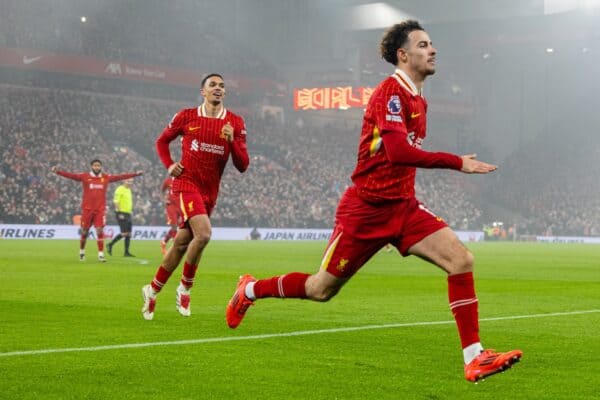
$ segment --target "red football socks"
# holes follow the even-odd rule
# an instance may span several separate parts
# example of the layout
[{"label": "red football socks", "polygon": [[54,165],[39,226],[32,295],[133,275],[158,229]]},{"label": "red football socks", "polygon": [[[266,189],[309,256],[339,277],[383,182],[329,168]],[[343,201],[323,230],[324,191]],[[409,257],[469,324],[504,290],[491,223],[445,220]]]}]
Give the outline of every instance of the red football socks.
[{"label": "red football socks", "polygon": [[158,293],[166,283],[171,275],[173,271],[168,271],[161,266],[160,265],[153,280],[151,283],[152,289],[153,287],[154,292]]},{"label": "red football socks", "polygon": [[462,346],[464,348],[472,344],[480,341],[479,336],[478,313],[478,301],[475,293],[473,276],[472,272],[468,272],[460,274],[448,276],[448,294],[450,307],[456,321]]},{"label": "red football socks", "polygon": [[101,252],[104,250],[104,237],[103,232],[102,234],[98,234],[97,239],[97,243],[98,251]]},{"label": "red football socks", "polygon": [[298,298],[305,299],[307,298],[306,293],[305,284],[310,274],[294,272],[284,275],[256,281],[254,287],[254,291],[256,298],[276,297],[285,298]]},{"label": "red football socks", "polygon": [[186,262],[185,261],[182,274],[181,283],[185,288],[189,290],[193,285],[195,275],[198,267],[197,265],[193,265]]}]

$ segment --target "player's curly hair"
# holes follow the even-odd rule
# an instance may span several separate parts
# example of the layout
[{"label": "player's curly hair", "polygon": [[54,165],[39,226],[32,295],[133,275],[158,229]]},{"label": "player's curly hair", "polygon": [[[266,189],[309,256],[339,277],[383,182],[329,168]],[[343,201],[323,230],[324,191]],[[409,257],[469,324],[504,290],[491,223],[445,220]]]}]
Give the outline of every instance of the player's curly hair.
[{"label": "player's curly hair", "polygon": [[380,53],[383,59],[396,66],[398,63],[397,50],[402,47],[405,46],[408,40],[408,35],[413,31],[418,30],[425,31],[418,22],[414,20],[407,20],[392,26],[386,30],[382,38],[379,48]]},{"label": "player's curly hair", "polygon": [[93,165],[94,163],[98,163],[102,165],[102,164],[101,160],[97,159],[93,159],[90,163],[90,165]]}]

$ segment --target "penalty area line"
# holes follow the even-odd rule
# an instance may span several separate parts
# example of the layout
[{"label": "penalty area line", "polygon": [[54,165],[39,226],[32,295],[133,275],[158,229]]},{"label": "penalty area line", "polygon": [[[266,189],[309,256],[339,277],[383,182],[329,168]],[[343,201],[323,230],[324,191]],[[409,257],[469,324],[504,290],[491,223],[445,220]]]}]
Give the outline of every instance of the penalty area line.
[{"label": "penalty area line", "polygon": [[[388,329],[399,328],[454,324],[455,320],[446,320],[444,321],[431,321],[359,326],[288,332],[242,336],[232,336],[185,340],[153,342],[137,343],[71,348],[59,348],[8,352],[0,353],[0,358],[5,357],[48,354],[53,353],[87,352],[150,347],[183,345],[196,344],[217,343],[233,341],[256,340],[285,337],[301,336],[332,333],[360,331],[367,330]],[[598,313],[600,309],[593,309],[577,311],[533,314],[498,317],[482,318],[478,321],[484,322],[523,319],[564,316]]]}]

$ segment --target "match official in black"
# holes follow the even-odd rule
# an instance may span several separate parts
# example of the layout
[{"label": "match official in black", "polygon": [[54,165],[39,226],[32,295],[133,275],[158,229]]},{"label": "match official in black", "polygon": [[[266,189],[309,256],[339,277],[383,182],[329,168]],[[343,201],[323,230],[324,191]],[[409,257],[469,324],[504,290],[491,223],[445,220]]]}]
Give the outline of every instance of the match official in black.
[{"label": "match official in black", "polygon": [[108,254],[112,256],[112,247],[122,238],[124,238],[125,248],[124,257],[134,257],[134,255],[129,252],[132,228],[132,221],[131,217],[132,213],[133,201],[131,187],[134,179],[127,179],[116,189],[113,200],[117,221],[121,232],[107,245]]}]

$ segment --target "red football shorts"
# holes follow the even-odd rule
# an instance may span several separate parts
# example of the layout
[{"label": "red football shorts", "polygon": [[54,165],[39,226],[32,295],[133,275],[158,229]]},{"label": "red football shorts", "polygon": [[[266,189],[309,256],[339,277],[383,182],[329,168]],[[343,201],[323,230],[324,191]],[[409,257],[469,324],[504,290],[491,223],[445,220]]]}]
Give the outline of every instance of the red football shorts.
[{"label": "red football shorts", "polygon": [[179,205],[176,203],[171,202],[166,206],[165,211],[166,217],[166,221],[168,225],[178,225],[180,222],[180,214],[181,214]]},{"label": "red football shorts", "polygon": [[210,215],[215,205],[207,202],[201,194],[197,192],[180,192],[176,194],[179,198],[179,206],[182,217],[179,224],[179,228],[185,228],[188,220],[194,216],[199,215]]},{"label": "red football shorts", "polygon": [[97,228],[101,228],[105,226],[105,209],[98,210],[84,209],[83,208],[81,218],[80,225],[83,230],[88,230],[92,225]]},{"label": "red football shorts", "polygon": [[339,278],[349,278],[354,274],[376,253],[389,242],[395,246],[403,256],[407,256],[409,248],[431,234],[447,226],[443,219],[437,216],[423,205],[415,198],[398,201],[377,204],[366,202],[357,195],[355,187],[351,187],[344,194],[338,206],[336,214],[336,224],[323,258],[321,267]]}]

